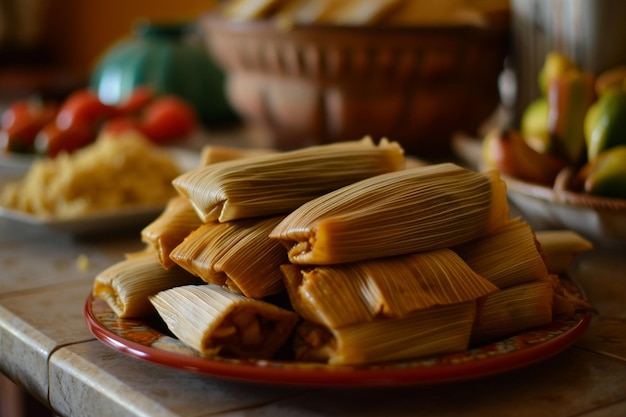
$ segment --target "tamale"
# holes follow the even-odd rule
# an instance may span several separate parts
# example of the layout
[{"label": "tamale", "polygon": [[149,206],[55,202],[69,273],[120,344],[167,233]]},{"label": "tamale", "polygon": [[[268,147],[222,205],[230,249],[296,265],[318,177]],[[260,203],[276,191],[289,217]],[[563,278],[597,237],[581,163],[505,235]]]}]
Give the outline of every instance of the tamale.
[{"label": "tamale", "polygon": [[382,174],[351,184],[307,202],[292,212],[271,232],[270,237],[281,241],[289,250],[289,260],[296,264],[331,264],[357,261],[374,257],[385,257],[449,247],[472,240],[498,228],[508,220],[509,214],[505,185],[496,171],[477,173],[450,163],[443,163]]},{"label": "tamale", "polygon": [[535,281],[514,286],[486,296],[478,304],[476,318],[472,331],[472,343],[480,343],[504,337],[525,330],[552,322],[553,291],[552,284],[548,281]]},{"label": "tamale", "polygon": [[136,256],[119,262],[100,272],[95,278],[92,292],[93,296],[103,299],[120,318],[137,318],[155,315],[155,311],[147,297],[155,294],[159,291],[182,285],[197,284],[204,284],[201,280],[181,268],[176,266],[165,271],[154,253],[148,253],[142,256]]},{"label": "tamale", "polygon": [[276,151],[268,149],[260,149],[238,148],[225,146],[211,145],[205,145],[201,150],[199,166],[204,166],[215,163],[239,159],[254,156],[268,154]]},{"label": "tamale", "polygon": [[404,157],[402,148],[396,143],[383,140],[376,146],[369,137],[359,141],[342,142],[256,156],[211,164],[185,173],[175,178],[173,184],[180,194],[189,198],[201,219],[205,222],[217,220],[221,222],[253,217],[263,217],[286,214],[308,200],[348,184],[382,173],[398,170],[404,168]]},{"label": "tamale", "polygon": [[235,355],[240,357],[271,358],[289,337],[299,317],[293,312],[263,301],[248,298],[217,285],[206,284],[198,286],[185,286],[163,291],[151,297],[150,300],[171,332],[182,341],[205,356],[211,356],[219,354],[228,355]]},{"label": "tamale", "polygon": [[546,264],[550,273],[557,274],[565,273],[574,262],[576,257],[582,252],[588,251],[593,249],[593,244],[589,241],[573,231],[567,230],[544,230],[536,232],[536,237],[540,244]]},{"label": "tamale", "polygon": [[144,228],[141,232],[142,241],[156,250],[160,261],[163,267],[168,269],[175,265],[174,261],[169,257],[170,252],[183,241],[186,236],[203,224],[188,200],[188,199],[182,196],[177,196],[170,199],[163,212],[152,222]]},{"label": "tamale", "polygon": [[170,257],[175,263],[208,283],[228,286],[231,290],[252,298],[262,298],[284,290],[283,278],[280,269],[281,264],[288,262],[285,249],[279,243],[268,238],[268,234],[283,217],[279,216],[260,219],[246,219],[222,223],[214,222],[204,224],[189,235],[170,253]]},{"label": "tamale", "polygon": [[323,326],[309,322],[303,322],[296,328],[294,344],[296,360],[326,362],[330,364],[367,364],[463,351],[468,347],[475,311],[475,301],[430,308],[415,312],[401,318],[381,319],[352,325],[336,329],[329,329]]},{"label": "tamale", "polygon": [[235,20],[248,20],[261,19],[267,16],[270,11],[275,10],[283,6],[288,1],[284,0],[232,0],[228,2],[223,2],[221,13],[227,18]]},{"label": "tamale", "polygon": [[380,0],[372,1],[352,0],[344,0],[346,1],[336,2],[342,4],[338,9],[324,16],[321,23],[340,25],[373,25],[380,24],[380,21],[391,12],[400,7],[402,0]]},{"label": "tamale", "polygon": [[474,300],[498,290],[498,288],[474,272],[452,250],[444,249],[393,257],[328,266],[304,267],[291,264],[282,266],[286,285],[293,308],[304,319],[332,328],[338,328],[383,317],[402,317],[414,311]]},{"label": "tamale", "polygon": [[505,288],[526,282],[535,281],[549,281],[549,274],[533,230],[529,225],[518,218],[514,218],[494,232],[456,247],[452,249],[476,272],[500,288]]},{"label": "tamale", "polygon": [[[169,254],[173,248],[180,244],[187,235],[202,225],[203,223],[188,198],[178,195],[171,199],[160,216],[142,230],[141,235],[144,242],[157,250],[161,262],[164,268],[169,268],[176,264],[170,259]],[[267,154],[273,151],[262,149],[244,149],[224,146],[206,145],[202,148],[199,166],[203,166],[219,162],[238,159],[256,155]]]}]

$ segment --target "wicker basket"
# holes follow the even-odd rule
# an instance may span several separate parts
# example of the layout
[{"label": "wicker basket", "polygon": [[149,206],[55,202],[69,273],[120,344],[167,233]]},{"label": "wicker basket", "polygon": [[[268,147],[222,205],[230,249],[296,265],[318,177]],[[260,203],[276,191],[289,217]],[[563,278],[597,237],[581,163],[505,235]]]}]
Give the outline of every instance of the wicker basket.
[{"label": "wicker basket", "polygon": [[215,16],[206,16],[204,27],[208,43],[215,57],[226,69],[228,94],[233,106],[246,120],[269,127],[273,134],[278,148],[291,149],[314,144],[357,139],[368,134],[377,139],[384,136],[401,143],[408,153],[424,156],[449,154],[451,135],[457,131],[473,133],[499,104],[498,78],[502,70],[508,44],[508,25],[500,25],[489,28],[459,26],[414,28],[311,26],[282,30],[267,22],[237,22],[222,20]]}]

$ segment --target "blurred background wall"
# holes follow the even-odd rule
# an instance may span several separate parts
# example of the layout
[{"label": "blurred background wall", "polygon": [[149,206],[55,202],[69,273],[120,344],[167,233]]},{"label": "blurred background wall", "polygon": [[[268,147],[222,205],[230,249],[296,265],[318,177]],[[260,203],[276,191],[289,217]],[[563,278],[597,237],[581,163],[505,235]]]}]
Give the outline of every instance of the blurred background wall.
[{"label": "blurred background wall", "polygon": [[0,0],[0,68],[15,66],[39,66],[60,67],[70,72],[84,74],[88,72],[102,52],[114,42],[130,34],[133,22],[143,17],[158,21],[178,21],[192,19],[212,9],[216,1],[211,0],[9,0]]}]

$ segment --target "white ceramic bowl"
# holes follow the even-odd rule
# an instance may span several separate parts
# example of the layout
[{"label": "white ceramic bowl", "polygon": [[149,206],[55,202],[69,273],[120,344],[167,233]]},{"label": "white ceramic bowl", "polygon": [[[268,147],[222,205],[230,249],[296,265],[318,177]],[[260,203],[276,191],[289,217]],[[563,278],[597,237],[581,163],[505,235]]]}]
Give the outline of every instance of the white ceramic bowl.
[{"label": "white ceramic bowl", "polygon": [[519,209],[526,220],[536,228],[545,229],[570,229],[591,240],[594,244],[606,247],[626,247],[626,200],[599,197],[567,190],[563,186],[565,178],[557,179],[553,188],[531,183],[508,177],[503,177],[507,184],[509,197],[513,204]]},{"label": "white ceramic bowl", "polygon": [[[537,230],[552,229],[567,229],[577,232],[597,245],[612,248],[626,249],[626,200],[600,197],[571,191],[569,186],[572,176],[571,170],[565,169],[557,177],[553,187],[528,182],[502,174],[501,175],[507,186],[507,193],[512,205],[512,215],[520,215]],[[453,139],[453,147],[456,157],[469,167],[478,171],[485,170],[482,166],[481,140],[462,134],[456,134]]]}]

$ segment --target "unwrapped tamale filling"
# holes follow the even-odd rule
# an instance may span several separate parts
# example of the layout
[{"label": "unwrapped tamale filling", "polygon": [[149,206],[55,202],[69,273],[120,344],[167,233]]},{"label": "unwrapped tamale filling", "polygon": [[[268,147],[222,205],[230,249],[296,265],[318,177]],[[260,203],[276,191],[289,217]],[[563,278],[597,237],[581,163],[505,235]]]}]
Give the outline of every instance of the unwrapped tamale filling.
[{"label": "unwrapped tamale filling", "polygon": [[195,286],[186,286],[160,292],[149,299],[172,333],[185,343],[205,356],[213,356],[219,354],[262,359],[272,357],[288,339],[299,317],[293,312],[262,301],[249,298],[213,284]]}]

